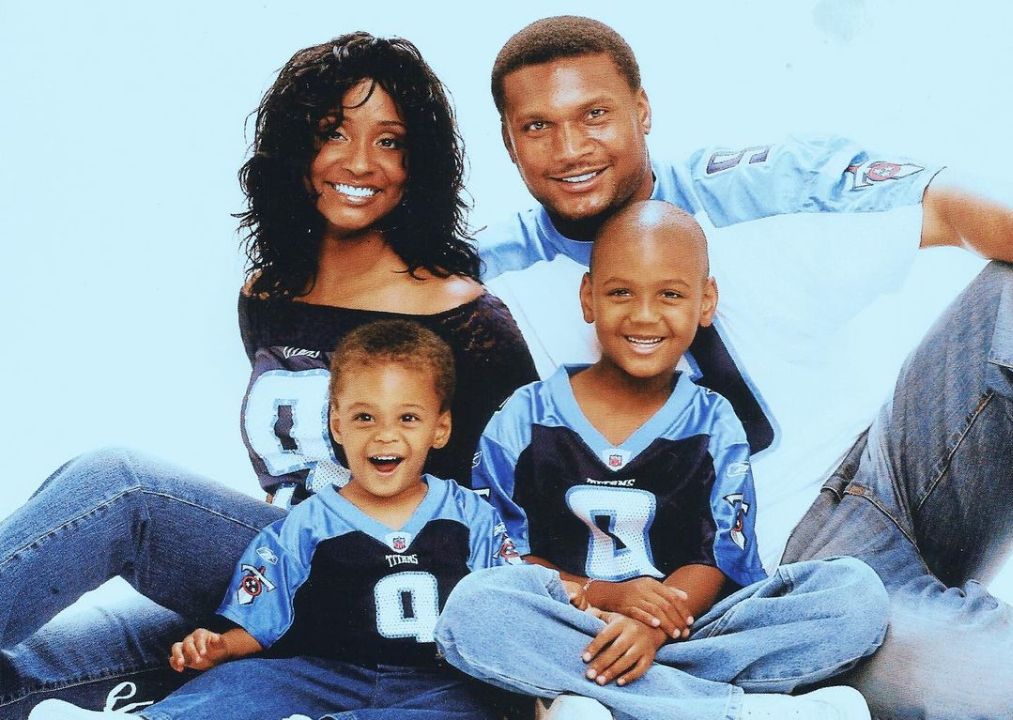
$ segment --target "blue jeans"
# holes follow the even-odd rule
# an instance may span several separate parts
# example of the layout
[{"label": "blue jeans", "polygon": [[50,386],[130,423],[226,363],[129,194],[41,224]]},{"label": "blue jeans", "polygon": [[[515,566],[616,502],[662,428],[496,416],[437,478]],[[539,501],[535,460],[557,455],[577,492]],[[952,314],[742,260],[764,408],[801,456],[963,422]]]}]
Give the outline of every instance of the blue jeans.
[{"label": "blue jeans", "polygon": [[571,606],[556,572],[540,566],[518,566],[479,571],[463,579],[450,595],[435,631],[438,645],[449,663],[495,686],[539,697],[553,697],[565,692],[591,696],[610,708],[618,719],[659,720],[738,720],[744,691],[785,693],[811,685],[850,668],[881,645],[886,629],[888,599],[881,582],[869,567],[851,558],[783,565],[774,575],[725,598],[695,622],[690,639],[663,645],[647,673],[629,686],[599,685],[585,678],[581,652],[606,623]]},{"label": "blue jeans", "polygon": [[[238,557],[259,529],[284,514],[279,509],[169,465],[113,449],[81,456],[58,469],[17,512],[0,522],[0,717],[10,720],[23,719],[39,700],[56,696],[92,709],[118,709],[142,707],[177,687],[185,678],[167,668],[168,647],[200,623],[205,623],[221,601]],[[145,597],[126,598],[116,607],[88,608],[87,615],[47,622],[82,594],[115,576],[122,576]]]},{"label": "blue jeans", "polygon": [[141,711],[140,715],[148,720],[250,720],[279,720],[302,716],[315,720],[323,716],[335,720],[488,720],[495,717],[482,698],[483,692],[477,683],[451,668],[427,669],[387,666],[371,668],[324,658],[295,657],[291,658],[251,658],[225,663],[199,675],[163,700]]},{"label": "blue jeans", "polygon": [[[846,678],[866,694],[878,718],[992,718],[1013,716],[1013,632],[1009,607],[991,597],[971,579],[986,581],[1007,555],[1013,523],[1013,505],[1007,500],[1013,457],[1013,268],[993,261],[927,335],[901,373],[893,400],[838,471],[794,533],[784,561],[843,554],[856,554],[878,570],[891,596],[891,629],[881,650]],[[154,699],[179,683],[179,676],[165,671],[166,647],[217,605],[233,564],[255,531],[280,515],[276,508],[174,468],[119,451],[79,457],[54,474],[27,504],[0,523],[0,717],[24,718],[36,701],[55,695],[98,710],[112,697],[115,709]],[[73,622],[43,623],[82,593],[118,573],[155,601],[103,609]]]},{"label": "blue jeans", "polygon": [[876,718],[1013,718],[1013,620],[1009,606],[989,595],[983,586],[1002,565],[1013,539],[1013,506],[1009,498],[1013,485],[1013,266],[995,262],[989,264],[932,328],[902,369],[891,400],[883,408],[866,435],[857,443],[793,533],[783,559],[787,562],[845,554],[861,558],[879,573],[891,597],[890,630],[881,651],[843,680],[863,691]]}]

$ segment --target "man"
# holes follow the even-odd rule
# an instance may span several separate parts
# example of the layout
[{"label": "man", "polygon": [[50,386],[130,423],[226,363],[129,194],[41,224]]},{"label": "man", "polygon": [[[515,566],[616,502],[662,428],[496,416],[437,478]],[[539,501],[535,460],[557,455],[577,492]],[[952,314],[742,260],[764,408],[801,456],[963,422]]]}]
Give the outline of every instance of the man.
[{"label": "man", "polygon": [[1013,530],[1013,509],[1002,499],[1013,482],[1013,267],[992,262],[936,324],[901,369],[891,400],[875,415],[886,388],[865,375],[882,351],[868,339],[889,331],[894,318],[860,313],[878,296],[900,285],[918,247],[959,246],[1001,261],[1013,262],[1013,210],[952,185],[944,171],[904,159],[870,154],[844,139],[791,140],[779,145],[699,151],[684,164],[651,163],[645,140],[651,126],[650,107],[632,51],[611,28],[585,18],[559,17],[535,22],[506,42],[493,67],[492,91],[501,116],[503,141],[530,192],[543,205],[479,236],[490,287],[511,306],[543,377],[560,363],[594,360],[597,351],[590,330],[578,319],[577,284],[590,256],[590,239],[604,219],[631,202],[651,198],[670,201],[696,215],[709,231],[713,270],[723,293],[714,330],[698,335],[684,367],[695,379],[728,397],[745,426],[752,451],[760,512],[757,530],[764,565],[843,554],[857,556],[876,568],[891,594],[891,631],[881,652],[846,679],[865,693],[876,717],[1007,717],[1013,707],[1013,641],[1008,608],[971,579],[987,580],[1000,566]]}]

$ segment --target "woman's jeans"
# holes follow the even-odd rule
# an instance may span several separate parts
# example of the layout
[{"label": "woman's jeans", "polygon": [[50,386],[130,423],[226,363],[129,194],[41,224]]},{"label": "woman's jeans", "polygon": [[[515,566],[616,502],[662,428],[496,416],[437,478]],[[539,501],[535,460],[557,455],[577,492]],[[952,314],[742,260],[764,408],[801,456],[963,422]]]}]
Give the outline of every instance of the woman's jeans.
[{"label": "woman's jeans", "polygon": [[[974,579],[987,582],[1009,553],[1013,522],[1013,267],[992,261],[944,314],[904,365],[892,398],[798,525],[786,551],[784,562],[843,555],[858,556],[877,571],[891,596],[890,629],[883,647],[844,678],[864,692],[877,718],[1013,718],[1013,631],[1009,606],[992,598]],[[278,517],[282,511],[171,466],[120,451],[106,451],[80,457],[58,470],[22,508],[0,523],[0,718],[21,719],[37,701],[54,694],[90,707],[119,709],[158,698],[179,679],[165,669],[168,646],[216,609],[238,556],[258,529]],[[119,574],[155,603],[89,610],[86,616],[44,624],[84,592]]]},{"label": "woman's jeans", "polygon": [[[258,530],[284,514],[280,509],[164,463],[121,450],[105,450],[81,456],[58,469],[20,509],[0,523],[0,718],[24,718],[37,702],[53,695],[93,709],[133,709],[158,699],[187,678],[168,669],[168,649],[199,623],[207,623],[223,598],[237,560]],[[84,593],[119,575],[146,597],[126,597],[115,607],[88,607],[80,613],[44,624]]]}]

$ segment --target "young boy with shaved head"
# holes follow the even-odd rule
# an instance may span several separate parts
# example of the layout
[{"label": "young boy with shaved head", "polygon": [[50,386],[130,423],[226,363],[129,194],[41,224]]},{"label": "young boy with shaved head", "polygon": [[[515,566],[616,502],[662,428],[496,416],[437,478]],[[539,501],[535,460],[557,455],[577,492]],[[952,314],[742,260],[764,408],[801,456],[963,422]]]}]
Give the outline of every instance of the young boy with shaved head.
[{"label": "young boy with shaved head", "polygon": [[860,693],[847,687],[828,688],[797,697],[786,695],[845,670],[878,647],[885,634],[886,594],[874,571],[851,557],[779,567],[768,579],[758,557],[754,526],[757,511],[745,431],[726,400],[675,369],[701,326],[710,325],[717,303],[717,287],[708,272],[706,237],[692,216],[662,201],[631,203],[603,224],[579,292],[584,319],[593,325],[602,349],[600,359],[590,366],[564,366],[548,379],[520,388],[491,420],[481,438],[473,476],[474,489],[487,493],[529,565],[473,576],[452,593],[436,635],[447,660],[476,677],[512,690],[549,698],[565,692],[587,695],[609,707],[618,718],[689,720],[776,718],[860,720],[870,716]]}]

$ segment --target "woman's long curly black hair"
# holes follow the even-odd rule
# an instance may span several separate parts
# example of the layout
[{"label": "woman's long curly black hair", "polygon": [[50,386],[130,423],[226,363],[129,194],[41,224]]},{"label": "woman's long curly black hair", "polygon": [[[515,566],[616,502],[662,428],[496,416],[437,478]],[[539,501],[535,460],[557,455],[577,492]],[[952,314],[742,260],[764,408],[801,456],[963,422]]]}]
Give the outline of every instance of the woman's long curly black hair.
[{"label": "woman's long curly black hair", "polygon": [[371,79],[391,96],[405,120],[408,177],[401,203],[379,223],[387,243],[406,264],[410,274],[422,268],[437,276],[464,275],[478,280],[480,261],[468,235],[463,183],[464,165],[463,144],[457,130],[453,110],[444,87],[412,43],[400,38],[379,38],[360,31],[297,52],[282,69],[256,110],[256,127],[251,156],[238,173],[249,209],[237,215],[245,240],[251,294],[294,298],[309,292],[316,278],[319,250],[325,221],[316,208],[316,198],[307,188],[308,169],[319,148],[321,118],[336,115],[340,124],[343,95],[364,79]]}]

